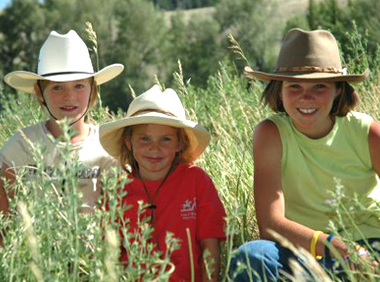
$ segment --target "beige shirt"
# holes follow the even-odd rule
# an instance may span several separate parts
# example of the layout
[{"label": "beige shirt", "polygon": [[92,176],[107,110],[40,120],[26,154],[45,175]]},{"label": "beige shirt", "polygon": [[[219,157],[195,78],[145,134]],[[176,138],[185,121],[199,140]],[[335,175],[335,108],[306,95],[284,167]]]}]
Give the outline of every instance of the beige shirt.
[{"label": "beige shirt", "polygon": [[[90,210],[94,207],[101,192],[100,185],[102,172],[107,169],[113,166],[117,166],[117,161],[104,150],[99,141],[99,130],[98,126],[90,125],[90,132],[87,138],[82,142],[74,144],[69,144],[55,140],[45,126],[45,121],[29,127],[23,128],[15,133],[5,144],[1,151],[0,160],[17,172],[27,172],[24,176],[33,178],[37,174],[40,169],[36,163],[35,159],[40,159],[44,165],[44,175],[51,178],[53,184],[58,185],[58,191],[61,185],[55,181],[59,178],[62,183],[62,177],[55,175],[54,169],[62,164],[72,169],[73,166],[79,166],[76,175],[78,183],[78,187],[83,203],[81,208],[83,211]],[[64,148],[69,145],[70,155],[69,160],[63,161],[61,154]],[[63,168],[60,173],[65,173],[65,166]],[[68,166],[67,161],[73,162]]]}]

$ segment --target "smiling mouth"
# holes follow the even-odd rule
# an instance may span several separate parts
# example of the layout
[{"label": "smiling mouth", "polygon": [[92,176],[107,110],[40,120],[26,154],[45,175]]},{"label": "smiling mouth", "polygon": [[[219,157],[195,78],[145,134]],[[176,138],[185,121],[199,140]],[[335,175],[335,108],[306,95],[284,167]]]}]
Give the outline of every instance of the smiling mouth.
[{"label": "smiling mouth", "polygon": [[150,162],[160,162],[162,159],[163,158],[157,157],[146,157],[146,159]]},{"label": "smiling mouth", "polygon": [[314,108],[312,109],[307,109],[299,108],[298,110],[302,113],[307,114],[309,114],[313,113],[317,111],[318,110]]},{"label": "smiling mouth", "polygon": [[64,107],[60,107],[61,110],[68,111],[72,111],[78,108],[74,106],[66,106]]}]

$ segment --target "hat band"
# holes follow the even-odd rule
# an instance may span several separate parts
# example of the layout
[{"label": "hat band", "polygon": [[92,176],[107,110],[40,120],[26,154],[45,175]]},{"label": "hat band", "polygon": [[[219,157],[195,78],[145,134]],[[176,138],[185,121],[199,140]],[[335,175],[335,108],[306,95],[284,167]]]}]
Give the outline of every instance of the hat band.
[{"label": "hat band", "polygon": [[53,73],[41,74],[41,76],[46,77],[58,75],[73,74],[89,74],[91,75],[95,73],[83,72],[74,71],[72,72],[57,72]]},{"label": "hat band", "polygon": [[177,116],[169,112],[162,111],[155,109],[143,109],[145,110],[141,110],[136,112],[129,116],[131,116],[132,117],[142,115],[142,114],[154,112],[159,113],[173,117],[178,118]]},{"label": "hat band", "polygon": [[332,67],[323,68],[310,66],[304,66],[302,67],[281,67],[276,70],[276,72],[318,72],[333,73],[347,75],[346,68],[342,69],[340,69]]}]

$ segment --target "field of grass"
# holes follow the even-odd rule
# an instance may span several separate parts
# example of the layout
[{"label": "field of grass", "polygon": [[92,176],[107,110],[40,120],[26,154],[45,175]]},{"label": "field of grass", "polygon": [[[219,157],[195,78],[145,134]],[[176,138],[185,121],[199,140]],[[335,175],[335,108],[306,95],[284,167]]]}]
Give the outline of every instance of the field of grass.
[{"label": "field of grass", "polygon": [[[144,274],[144,281],[167,281],[169,273],[165,271],[155,274],[158,265],[166,271],[170,265],[169,254],[162,258],[149,254],[149,245],[135,243],[127,247],[134,262],[125,270],[118,263],[118,235],[114,219],[122,212],[112,205],[108,214],[99,210],[92,216],[79,214],[76,209],[79,196],[74,188],[76,185],[75,174],[78,168],[76,162],[70,158],[69,147],[63,149],[63,155],[67,158],[66,167],[57,168],[58,179],[51,179],[42,173],[35,182],[20,177],[15,187],[20,191],[12,203],[14,212],[10,218],[0,217],[0,229],[7,227],[8,232],[4,242],[5,247],[0,249],[0,281],[133,281]],[[259,100],[263,85],[258,82],[249,83],[231,64],[221,64],[218,72],[209,79],[207,88],[203,89],[195,88],[183,80],[180,66],[176,78],[176,85],[164,85],[176,89],[187,110],[188,118],[197,121],[208,129],[212,136],[211,144],[196,163],[209,173],[214,181],[227,212],[227,241],[222,244],[222,258],[221,281],[230,281],[227,272],[232,250],[244,242],[258,238],[253,201],[253,167],[251,149],[251,141],[254,128],[258,122],[271,114],[269,109],[260,104]],[[0,145],[2,145],[16,129],[36,122],[47,117],[39,108],[33,96],[20,93],[18,98],[1,102],[5,110],[0,113]],[[365,112],[380,120],[380,91],[377,77],[372,77],[371,81],[358,88],[362,101],[357,110]],[[100,124],[124,114],[110,114],[102,107],[91,112],[91,119]],[[120,196],[116,192],[118,178],[116,176],[103,179],[112,203]],[[322,282],[330,280],[314,261],[310,260],[310,266]],[[57,198],[54,183],[64,183],[68,195]],[[140,238],[142,243],[149,235],[149,226],[142,225],[144,237]],[[167,238],[171,250],[175,249],[178,243],[174,238]],[[43,166],[37,150],[36,159],[42,172]],[[301,257],[310,258],[302,250],[298,250]],[[302,282],[296,271],[294,281]],[[379,281],[373,276],[369,281]],[[358,278],[351,281],[364,281]],[[331,281],[340,281],[333,277]]]}]

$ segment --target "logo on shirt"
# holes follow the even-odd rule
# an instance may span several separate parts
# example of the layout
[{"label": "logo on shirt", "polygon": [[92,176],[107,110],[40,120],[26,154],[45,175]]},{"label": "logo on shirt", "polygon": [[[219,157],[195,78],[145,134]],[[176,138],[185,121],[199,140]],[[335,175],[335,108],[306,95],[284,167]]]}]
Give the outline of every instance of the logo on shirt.
[{"label": "logo on shirt", "polygon": [[[87,168],[83,168],[78,170],[75,175],[79,179],[94,179],[100,176],[100,167],[98,166],[93,166],[95,167]],[[55,168],[51,166],[47,166],[44,170],[44,174],[54,179],[57,178],[61,177],[60,172]],[[27,165],[27,170],[28,176],[33,177],[35,177],[39,172],[36,165],[29,165],[28,167]]]},{"label": "logo on shirt", "polygon": [[196,215],[197,203],[195,196],[192,200],[190,199],[186,199],[182,205],[181,214],[182,219],[196,219]]}]

